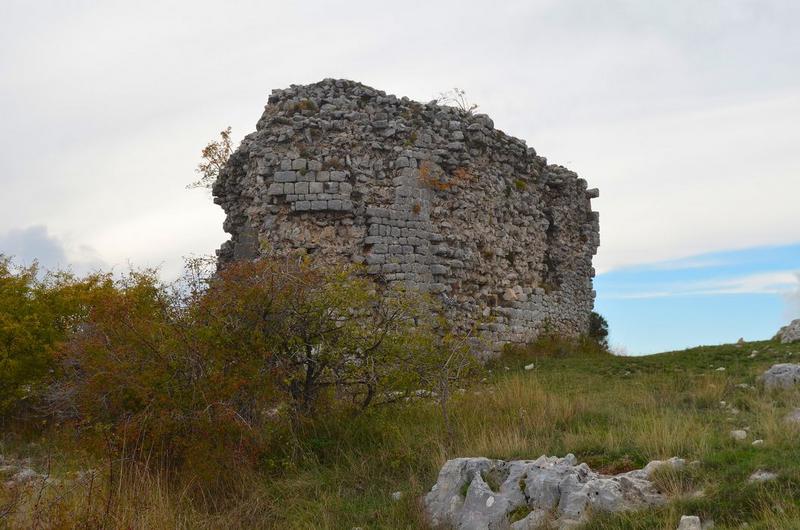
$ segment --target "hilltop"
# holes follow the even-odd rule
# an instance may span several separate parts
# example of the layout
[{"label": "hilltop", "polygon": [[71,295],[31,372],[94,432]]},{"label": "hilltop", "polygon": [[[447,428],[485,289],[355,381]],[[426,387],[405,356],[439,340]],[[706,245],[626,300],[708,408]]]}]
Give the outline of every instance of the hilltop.
[{"label": "hilltop", "polygon": [[[506,459],[571,454],[601,472],[616,473],[641,467],[650,460],[677,456],[694,463],[685,472],[662,476],[660,486],[674,499],[666,507],[629,514],[594,518],[585,528],[624,529],[676,528],[681,514],[693,514],[715,522],[715,528],[788,528],[800,526],[800,431],[783,420],[800,402],[799,391],[765,392],[755,378],[773,364],[800,359],[800,345],[768,341],[703,347],[642,357],[616,357],[594,353],[551,354],[557,350],[519,352],[496,359],[481,386],[459,394],[453,401],[454,437],[449,440],[435,402],[423,397],[405,406],[388,406],[365,412],[345,424],[334,417],[315,426],[297,463],[267,462],[263,475],[246,477],[248,488],[244,498],[220,503],[211,515],[161,487],[141,489],[138,498],[122,497],[120,503],[132,503],[117,523],[137,527],[156,521],[161,527],[362,528],[423,528],[418,499],[430,489],[445,458],[456,456],[483,456]],[[16,445],[7,436],[2,454],[39,452],[31,466],[42,468],[44,455],[64,455],[57,441],[46,439],[33,446]],[[751,483],[748,479],[758,469],[777,473],[776,480]],[[79,516],[83,505],[80,496],[63,510]],[[738,441],[730,436],[731,430],[745,430],[747,439]],[[85,462],[63,457],[74,466],[85,467]]]}]

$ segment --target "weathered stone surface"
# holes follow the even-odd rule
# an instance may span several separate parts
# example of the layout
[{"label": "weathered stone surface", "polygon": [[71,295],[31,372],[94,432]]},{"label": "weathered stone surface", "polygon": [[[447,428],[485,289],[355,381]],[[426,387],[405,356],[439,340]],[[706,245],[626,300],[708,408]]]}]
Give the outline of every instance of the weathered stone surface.
[{"label": "weathered stone surface", "polygon": [[747,431],[743,430],[732,430],[731,432],[730,430],[730,435],[734,440],[741,441],[745,440],[748,436]]},{"label": "weathered stone surface", "polygon": [[776,339],[785,344],[789,343],[798,342],[800,341],[800,319],[795,319],[789,324],[781,328],[776,335]]},{"label": "weathered stone surface", "polygon": [[760,376],[760,379],[763,383],[766,390],[778,388],[787,389],[796,386],[800,380],[800,364],[781,363],[774,365]]},{"label": "weathered stone surface", "polygon": [[775,480],[778,476],[776,473],[764,470],[757,470],[749,476],[748,481],[751,482],[765,482]]},{"label": "weathered stone surface", "polygon": [[677,530],[702,530],[701,522],[699,517],[692,515],[693,516],[682,515]]},{"label": "weathered stone surface", "polygon": [[796,408],[784,417],[784,422],[785,422],[791,425],[800,425],[800,408]]},{"label": "weathered stone surface", "polygon": [[[612,476],[595,473],[585,464],[579,464],[571,453],[564,458],[542,456],[536,460],[512,461],[491,460],[486,458],[459,458],[447,461],[440,472],[436,483],[423,501],[430,523],[435,527],[450,527],[462,530],[485,530],[534,528],[552,516],[556,528],[565,528],[586,520],[590,513],[632,510],[663,504],[667,500],[648,478],[660,466],[682,467],[685,463],[681,458],[651,462],[643,469]],[[528,509],[532,511],[522,520],[511,524],[508,518],[510,513],[520,509]]]},{"label": "weathered stone surface", "polygon": [[220,266],[240,257],[254,257],[268,249],[277,253],[300,249],[332,261],[365,263],[378,279],[433,293],[445,299],[449,319],[463,332],[481,322],[481,335],[493,350],[508,342],[532,341],[547,322],[553,331],[573,336],[587,331],[594,299],[592,258],[599,244],[599,219],[590,202],[599,192],[567,168],[550,164],[522,141],[495,129],[491,118],[432,103],[423,104],[399,98],[352,81],[327,79],[318,83],[273,91],[255,132],[246,136],[213,186],[214,198],[228,214],[223,228],[233,237],[217,252]]}]

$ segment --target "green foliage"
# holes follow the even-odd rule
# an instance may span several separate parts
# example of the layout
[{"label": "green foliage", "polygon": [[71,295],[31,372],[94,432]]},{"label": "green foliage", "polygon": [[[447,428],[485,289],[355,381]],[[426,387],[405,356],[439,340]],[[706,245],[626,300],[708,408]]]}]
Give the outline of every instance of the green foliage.
[{"label": "green foliage", "polygon": [[554,332],[548,321],[544,323],[539,336],[534,342],[527,344],[507,344],[503,351],[501,362],[526,363],[533,358],[543,357],[584,356],[605,356],[609,355],[608,346],[608,325],[605,318],[593,311],[590,315],[590,324],[589,331],[586,335],[575,337],[564,336]]},{"label": "green foliage", "polygon": [[202,159],[196,168],[196,172],[200,177],[198,180],[188,185],[187,188],[212,188],[222,170],[225,166],[233,151],[231,140],[231,128],[230,126],[220,132],[220,140],[209,142],[202,151],[201,155]]},{"label": "green foliage", "polygon": [[594,340],[604,348],[608,349],[608,336],[609,334],[608,323],[604,317],[593,310],[590,315],[588,337]]},{"label": "green foliage", "polygon": [[508,518],[509,523],[513,523],[522,520],[530,514],[532,510],[530,507],[524,504],[509,513]]},{"label": "green foliage", "polygon": [[63,418],[71,419],[115,454],[187,470],[204,485],[218,485],[230,465],[252,466],[265,458],[276,463],[265,451],[283,443],[321,413],[342,409],[361,410],[373,404],[395,401],[439,382],[439,371],[453,353],[445,347],[448,336],[434,333],[427,299],[374,284],[355,268],[318,265],[303,256],[234,263],[213,277],[193,266],[181,282],[171,285],[161,283],[154,271],[138,271],[125,276],[94,299],[84,324],[61,349],[63,377],[53,386],[50,398]]},{"label": "green foliage", "polygon": [[87,305],[93,293],[105,283],[104,276],[93,276],[80,280],[68,273],[40,273],[36,264],[29,267],[15,267],[9,258],[0,255],[0,416],[6,415],[24,403],[32,404],[37,401],[42,389],[56,366],[53,351],[69,331],[74,329],[80,321],[80,316],[86,312]]},{"label": "green foliage", "polygon": [[514,182],[515,188],[519,191],[523,191],[528,188],[527,187],[527,183],[525,180],[521,179],[516,179]]},{"label": "green foliage", "polygon": [[[450,403],[455,437],[450,446],[436,398],[422,397],[356,411],[346,407],[328,408],[297,430],[299,445],[273,446],[261,461],[268,474],[248,474],[241,464],[227,468],[229,475],[243,478],[236,497],[223,504],[218,493],[193,503],[186,490],[147,475],[141,485],[114,484],[115,495],[109,511],[102,473],[95,482],[73,483],[66,489],[46,489],[42,499],[63,503],[64,527],[160,528],[368,528],[405,529],[427,527],[418,500],[430,490],[445,459],[468,455],[507,459],[571,453],[600,472],[617,473],[639,468],[651,460],[678,456],[691,463],[684,470],[658,472],[659,486],[676,495],[668,505],[647,510],[604,515],[595,512],[583,527],[602,530],[676,528],[681,515],[690,513],[715,522],[715,528],[800,528],[800,429],[786,424],[782,418],[797,405],[800,391],[766,392],[737,384],[754,384],[757,376],[774,363],[796,361],[800,347],[764,342],[699,348],[638,358],[584,354],[537,357],[533,371],[509,362],[488,374],[484,384],[455,392]],[[730,440],[730,429],[750,425],[752,437],[766,440],[760,448]],[[780,477],[765,484],[749,484],[746,479],[756,468],[777,471]],[[106,462],[83,459],[74,469],[105,469]],[[8,527],[33,528],[26,518],[13,516]],[[736,417],[719,405],[722,400],[741,409]],[[392,491],[404,492],[402,501],[392,501]],[[33,506],[39,497],[36,487],[28,506]],[[5,456],[13,452],[6,444],[0,448]],[[60,438],[74,438],[66,428]],[[94,513],[93,525],[85,522]],[[523,509],[512,518],[525,516]]]},{"label": "green foliage", "polygon": [[405,140],[404,145],[410,147],[414,145],[417,142],[418,138],[418,134],[416,131],[412,130],[409,134],[408,138]]},{"label": "green foliage", "polygon": [[527,344],[508,344],[504,347],[501,359],[495,362],[527,363],[532,359],[546,357],[587,356],[597,356],[604,357],[609,355],[607,348],[588,336],[572,337],[567,337],[545,330],[534,342]]}]

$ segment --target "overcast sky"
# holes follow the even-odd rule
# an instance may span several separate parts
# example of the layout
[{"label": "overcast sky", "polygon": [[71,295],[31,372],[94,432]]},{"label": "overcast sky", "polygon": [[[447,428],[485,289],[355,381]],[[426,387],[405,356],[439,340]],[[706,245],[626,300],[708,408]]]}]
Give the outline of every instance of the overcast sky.
[{"label": "overcast sky", "polygon": [[710,253],[800,243],[800,1],[671,0],[380,2],[375,1],[231,2],[0,1],[0,191],[0,250],[78,266],[162,265],[167,276],[179,271],[182,255],[210,253],[223,242],[222,213],[203,190],[186,191],[203,145],[229,124],[236,139],[253,130],[271,89],[333,77],[354,79],[386,91],[424,101],[457,85],[502,129],[525,140],[551,161],[575,169],[602,193],[593,205],[601,212],[601,248],[594,262],[601,273]]}]

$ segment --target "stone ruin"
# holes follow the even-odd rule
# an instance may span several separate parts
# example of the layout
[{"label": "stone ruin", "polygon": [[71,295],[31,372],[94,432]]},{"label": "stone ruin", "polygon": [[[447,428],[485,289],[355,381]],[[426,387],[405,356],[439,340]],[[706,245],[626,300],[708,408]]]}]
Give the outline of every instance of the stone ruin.
[{"label": "stone ruin", "polygon": [[254,259],[266,253],[300,250],[329,259],[362,264],[377,281],[398,283],[440,296],[450,321],[460,330],[475,329],[492,349],[533,340],[545,328],[570,337],[587,332],[594,299],[592,258],[599,244],[599,218],[589,202],[600,194],[568,168],[549,164],[523,141],[497,130],[489,117],[433,102],[425,104],[387,94],[353,81],[328,79],[314,84],[273,91],[254,132],[246,136],[212,187],[215,200],[227,213],[224,229],[233,236],[217,252],[220,267],[237,259]]}]

